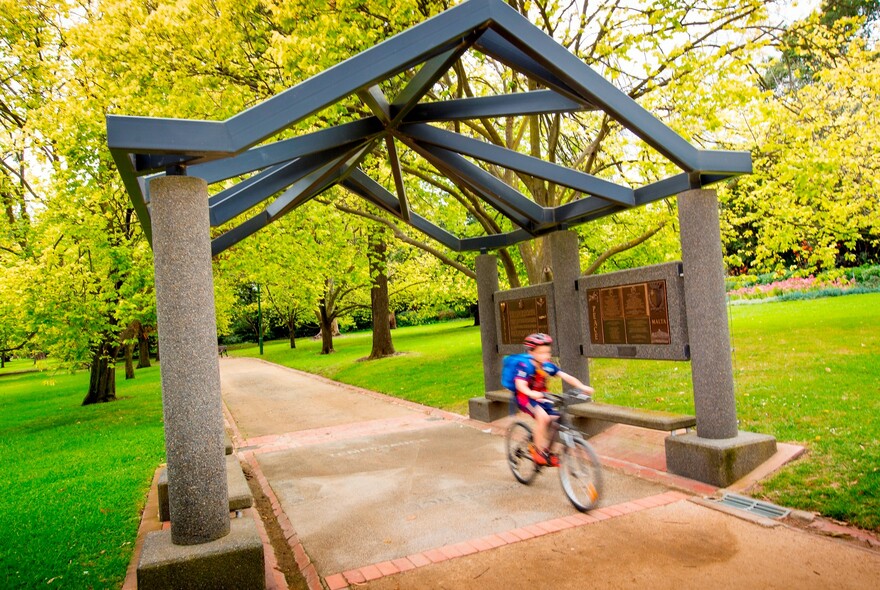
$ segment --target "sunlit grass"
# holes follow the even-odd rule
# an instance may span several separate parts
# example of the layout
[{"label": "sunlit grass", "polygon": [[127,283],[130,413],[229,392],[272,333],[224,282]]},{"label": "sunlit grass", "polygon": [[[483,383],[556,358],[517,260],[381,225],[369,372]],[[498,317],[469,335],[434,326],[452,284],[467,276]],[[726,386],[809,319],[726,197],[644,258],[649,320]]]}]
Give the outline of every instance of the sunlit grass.
[{"label": "sunlit grass", "polygon": [[80,407],[88,385],[89,372],[70,374],[34,373],[0,376],[0,504],[0,588],[119,588],[129,563],[149,484],[157,466],[164,460],[164,451],[158,366],[139,370],[134,381],[117,381],[117,402]]}]

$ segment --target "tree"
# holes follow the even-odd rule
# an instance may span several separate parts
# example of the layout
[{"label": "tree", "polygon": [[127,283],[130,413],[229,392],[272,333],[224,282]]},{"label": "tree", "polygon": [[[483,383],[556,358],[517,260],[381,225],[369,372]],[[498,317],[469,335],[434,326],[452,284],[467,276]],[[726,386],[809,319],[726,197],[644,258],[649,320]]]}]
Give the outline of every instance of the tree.
[{"label": "tree", "polygon": [[368,242],[369,271],[372,282],[370,293],[373,331],[372,332],[372,347],[369,359],[376,359],[395,354],[395,350],[393,345],[389,320],[390,312],[390,302],[388,290],[387,259],[387,245],[382,229],[370,231]]},{"label": "tree", "polygon": [[[805,272],[876,261],[880,252],[880,209],[877,204],[877,195],[880,190],[880,167],[873,149],[879,140],[877,111],[880,104],[880,62],[861,37],[852,37],[844,55],[828,62],[816,71],[810,83],[791,90],[782,97],[767,97],[756,104],[744,119],[751,123],[742,133],[750,133],[756,174],[740,179],[722,194],[724,209],[724,231],[728,245],[726,253],[729,264],[744,271],[799,270]],[[839,30],[822,27],[814,20],[813,47],[831,47],[839,37]]]}]

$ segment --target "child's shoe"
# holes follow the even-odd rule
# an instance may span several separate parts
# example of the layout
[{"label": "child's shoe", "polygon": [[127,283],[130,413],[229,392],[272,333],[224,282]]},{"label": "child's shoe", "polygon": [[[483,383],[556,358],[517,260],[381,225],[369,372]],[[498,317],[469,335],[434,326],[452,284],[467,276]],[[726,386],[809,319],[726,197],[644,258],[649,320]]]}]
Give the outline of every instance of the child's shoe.
[{"label": "child's shoe", "polygon": [[547,464],[552,467],[558,467],[560,464],[559,456],[555,453],[546,452],[545,455],[547,459]]},{"label": "child's shoe", "polygon": [[546,454],[539,451],[534,444],[529,444],[529,452],[532,459],[535,464],[541,466],[548,466],[549,464]]}]

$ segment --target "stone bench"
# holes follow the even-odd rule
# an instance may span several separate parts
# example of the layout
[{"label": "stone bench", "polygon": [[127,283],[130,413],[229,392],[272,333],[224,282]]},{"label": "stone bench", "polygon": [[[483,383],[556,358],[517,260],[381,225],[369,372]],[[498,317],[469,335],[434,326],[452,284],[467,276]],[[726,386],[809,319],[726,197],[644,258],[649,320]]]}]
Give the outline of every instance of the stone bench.
[{"label": "stone bench", "polygon": [[[226,464],[229,507],[230,512],[247,509],[253,505],[253,497],[240,464],[235,455],[226,455]],[[160,472],[158,482],[159,516],[161,522],[170,522],[170,511],[168,489],[168,481],[167,468],[163,468]]]},{"label": "stone bench", "polygon": [[[673,433],[678,430],[694,428],[696,424],[696,416],[676,414],[663,411],[640,409],[595,402],[585,402],[569,405],[569,411],[574,426],[588,436],[594,435],[617,423]],[[484,398],[473,398],[469,401],[470,417],[474,419],[489,422],[505,417],[510,414],[510,402],[512,395],[507,389],[485,392]]]},{"label": "stone bench", "polygon": [[696,417],[655,410],[641,409],[595,402],[574,404],[568,407],[574,425],[586,435],[591,436],[606,429],[614,424],[622,424],[673,433],[678,430],[694,428],[696,424]]}]

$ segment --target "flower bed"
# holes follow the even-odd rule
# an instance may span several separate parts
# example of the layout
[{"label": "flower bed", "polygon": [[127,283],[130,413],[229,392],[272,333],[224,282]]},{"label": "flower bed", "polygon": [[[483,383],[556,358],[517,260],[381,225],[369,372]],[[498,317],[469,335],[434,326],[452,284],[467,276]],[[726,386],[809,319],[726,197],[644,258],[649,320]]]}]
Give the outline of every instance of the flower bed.
[{"label": "flower bed", "polygon": [[844,277],[839,277],[832,280],[826,279],[818,279],[812,275],[805,277],[791,277],[765,284],[759,284],[741,287],[727,292],[731,300],[744,299],[762,299],[770,297],[779,297],[787,293],[823,291],[828,289],[837,290],[844,290],[854,286],[854,282]]}]

